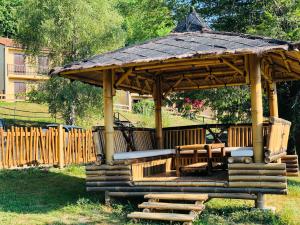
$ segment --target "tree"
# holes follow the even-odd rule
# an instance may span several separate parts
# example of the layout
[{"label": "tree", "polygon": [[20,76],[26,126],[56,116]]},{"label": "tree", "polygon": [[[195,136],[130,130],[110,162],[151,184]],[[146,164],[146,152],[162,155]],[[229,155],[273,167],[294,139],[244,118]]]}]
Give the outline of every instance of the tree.
[{"label": "tree", "polygon": [[18,15],[18,32],[16,38],[31,54],[39,54],[42,49],[47,49],[54,63],[59,65],[64,63],[68,63],[88,57],[98,53],[115,49],[124,45],[124,33],[121,26],[123,21],[115,7],[115,1],[103,0],[92,0],[88,1],[82,0],[50,0],[46,1],[34,0],[24,0],[24,4],[19,8]]},{"label": "tree", "polygon": [[[88,1],[82,0],[50,0],[46,1],[34,0],[24,0],[23,6],[18,9],[18,32],[16,36],[18,42],[22,44],[30,54],[37,55],[43,50],[49,53],[52,62],[52,66],[65,64],[91,56],[95,54],[114,49],[124,45],[124,33],[121,26],[123,21],[115,7],[115,1],[103,0],[92,0]],[[79,82],[71,82],[67,79],[53,77],[47,83],[31,93],[30,98],[32,101],[48,103],[50,112],[53,114],[61,113],[67,124],[74,124],[78,118],[88,117],[88,113],[92,110],[96,110],[95,105],[101,109],[102,100],[99,95],[100,89],[88,86]]]},{"label": "tree", "polygon": [[196,10],[204,19],[210,26],[211,28],[219,31],[223,31],[243,33],[247,32],[247,27],[250,25],[260,24],[261,20],[261,16],[263,12],[263,7],[267,2],[271,2],[270,0],[266,0],[262,1],[258,0],[166,0],[169,7],[174,13],[174,18],[177,22],[182,20],[189,10],[190,6],[194,6]]},{"label": "tree", "polygon": [[0,36],[8,37],[11,38],[15,36],[17,28],[17,15],[16,10],[17,12],[17,7],[21,5],[23,1],[24,0],[0,0]]},{"label": "tree", "polygon": [[[58,114],[61,115],[67,124],[74,124],[79,120],[85,119],[86,117],[88,118],[94,114],[101,116],[103,112],[102,103],[103,102],[102,95],[102,89],[77,81],[72,82],[70,80],[59,77],[53,77],[53,78],[39,86],[39,88],[30,92],[29,95],[30,101],[35,102],[41,104],[47,103],[49,107],[49,111],[53,117],[57,117]],[[76,109],[76,113],[72,112]]]},{"label": "tree", "polygon": [[126,33],[126,45],[134,44],[135,43],[144,41],[161,36],[168,34],[172,29],[174,27],[174,23],[171,16],[171,13],[164,0],[119,0],[118,7],[122,16],[124,17],[124,22],[123,26]]},{"label": "tree", "polygon": [[173,98],[181,109],[180,105],[184,104],[186,98],[188,98],[192,101],[198,100],[204,101],[204,107],[210,107],[216,114],[217,119],[222,123],[226,123],[249,122],[250,120],[250,106],[251,108],[249,88],[246,85],[241,87],[231,87],[216,89],[210,89],[198,91],[194,91],[176,94]]}]

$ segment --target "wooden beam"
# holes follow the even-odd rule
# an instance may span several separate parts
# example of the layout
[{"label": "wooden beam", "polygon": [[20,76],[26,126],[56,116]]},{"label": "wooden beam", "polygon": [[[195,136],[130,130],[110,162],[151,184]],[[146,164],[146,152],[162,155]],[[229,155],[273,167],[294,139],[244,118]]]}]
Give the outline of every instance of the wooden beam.
[{"label": "wooden beam", "polygon": [[279,117],[278,114],[278,105],[277,92],[276,83],[274,82],[270,84],[268,84],[268,90],[269,106],[270,116],[275,117]]},{"label": "wooden beam", "polygon": [[220,61],[224,63],[225,64],[239,73],[239,74],[244,75],[244,71],[243,71],[237,67],[237,66],[230,62],[226,59],[224,58],[220,58]]},{"label": "wooden beam", "polygon": [[128,76],[132,74],[132,68],[128,69],[125,73],[122,74],[120,78],[116,81],[115,86],[118,87],[124,80],[128,78]]},{"label": "wooden beam", "polygon": [[261,73],[260,60],[257,55],[253,55],[249,56],[249,70],[250,74],[251,94],[251,106],[253,138],[254,159],[255,163],[263,162],[264,160],[263,143],[263,113],[262,98],[262,94]]},{"label": "wooden beam", "polygon": [[112,72],[111,70],[107,70],[103,72],[103,85],[104,105],[104,116],[105,136],[105,150],[106,164],[112,164],[114,152],[114,138],[113,117],[113,88],[113,79]]},{"label": "wooden beam", "polygon": [[162,104],[162,92],[161,81],[161,77],[157,75],[156,79],[153,96],[154,94],[155,108],[155,118],[156,140],[158,150],[163,148],[163,139],[162,120],[162,112],[161,108]]},{"label": "wooden beam", "polygon": [[181,78],[177,80],[175,84],[170,87],[164,94],[164,99],[173,89],[173,88],[177,87],[184,78],[184,76],[181,77]]}]

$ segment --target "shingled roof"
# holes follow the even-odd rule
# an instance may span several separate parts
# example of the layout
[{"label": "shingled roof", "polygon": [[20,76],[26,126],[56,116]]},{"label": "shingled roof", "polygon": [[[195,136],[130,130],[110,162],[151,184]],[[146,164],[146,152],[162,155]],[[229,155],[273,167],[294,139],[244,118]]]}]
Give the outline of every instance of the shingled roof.
[{"label": "shingled roof", "polygon": [[[299,45],[284,41],[252,35],[212,31],[209,28],[195,11],[192,11],[183,22],[178,25],[173,32],[166,36],[148,41],[144,43],[123,48],[116,51],[101,54],[79,62],[75,62],[60,68],[56,68],[52,73],[62,75],[67,77],[102,86],[101,71],[109,69],[116,70],[116,80],[126,71],[130,70],[133,75],[150,80],[152,76],[160,74],[165,77],[178,76],[178,74],[193,73],[196,67],[199,74],[200,72],[213,74],[215,70],[220,72],[225,64],[228,68],[224,69],[224,74],[228,72],[232,69],[230,76],[233,76],[239,70],[244,71],[243,63],[238,60],[244,60],[245,56],[251,54],[260,54],[264,60],[263,64],[268,68],[272,67],[272,76],[268,79],[279,80],[285,80],[300,78],[300,67],[296,65],[300,57],[298,50]],[[203,87],[215,83],[219,83],[224,85],[235,84],[242,82],[247,82],[245,76],[238,79],[230,79],[220,82],[209,82],[209,78],[202,82],[198,81],[187,81],[195,86]],[[216,62],[209,65],[205,63],[201,66],[201,61],[206,60],[216,60]],[[122,89],[134,91],[130,88],[126,89],[124,85]],[[189,69],[183,66],[190,65]],[[290,60],[286,68],[287,60]],[[273,66],[278,65],[279,69]],[[155,68],[160,68],[160,70],[155,70]],[[171,62],[174,67],[170,66]],[[233,69],[236,65],[237,69]]]}]

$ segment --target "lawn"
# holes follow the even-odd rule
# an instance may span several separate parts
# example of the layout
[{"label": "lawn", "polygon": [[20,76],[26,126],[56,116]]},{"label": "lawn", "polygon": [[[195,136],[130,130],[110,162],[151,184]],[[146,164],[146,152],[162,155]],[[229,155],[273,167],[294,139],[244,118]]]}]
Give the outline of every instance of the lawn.
[{"label": "lawn", "polygon": [[[53,169],[48,170],[44,169],[36,169],[12,171],[0,171],[0,225],[16,225],[20,224],[29,225],[45,224],[50,225],[76,225],[85,224],[89,225],[100,224],[132,224],[126,217],[126,213],[132,210],[136,206],[137,202],[132,202],[124,201],[110,207],[103,205],[103,195],[99,193],[97,194],[90,194],[85,191],[84,178],[84,167],[78,167],[72,166],[63,170]],[[276,206],[278,213],[263,212],[252,209],[253,201],[215,199],[206,203],[207,208],[195,224],[201,225],[208,224],[214,225],[233,224],[300,224],[300,178],[289,179],[289,195],[285,196],[267,196],[267,205]]]},{"label": "lawn", "polygon": [[[43,104],[38,104],[26,102],[0,102],[0,119],[2,118],[6,120],[6,125],[18,125],[25,126],[23,125],[34,126],[40,126],[51,123],[63,123],[62,119],[55,120],[48,112],[48,106]],[[172,115],[164,110],[163,111],[163,126],[165,127],[176,126],[195,125],[203,123],[203,121],[192,120],[178,116]],[[132,122],[135,126],[142,127],[147,127],[154,128],[155,122],[154,115],[149,116],[140,114],[136,114],[131,112],[127,112],[121,111],[120,113]],[[97,115],[91,115],[85,121],[77,120],[78,125],[87,128],[89,128],[95,125],[104,125],[104,120]],[[215,123],[215,121],[209,119],[205,119],[204,123]],[[28,112],[17,111],[19,110],[28,111]],[[40,113],[30,113],[32,112],[42,112]],[[16,109],[15,111],[12,109]]]}]

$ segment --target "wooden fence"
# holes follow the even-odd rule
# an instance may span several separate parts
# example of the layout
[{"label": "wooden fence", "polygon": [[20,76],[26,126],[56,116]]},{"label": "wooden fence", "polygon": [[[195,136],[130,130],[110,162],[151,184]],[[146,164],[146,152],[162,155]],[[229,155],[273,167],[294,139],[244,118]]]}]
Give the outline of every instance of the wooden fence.
[{"label": "wooden fence", "polygon": [[45,129],[39,128],[31,128],[13,127],[5,131],[0,128],[0,168],[13,168],[25,166],[48,165],[57,165],[61,167],[65,165],[86,163],[95,161],[96,157],[95,149],[91,130],[84,130],[74,129],[68,132],[63,129],[61,125],[57,128],[49,128]]}]

